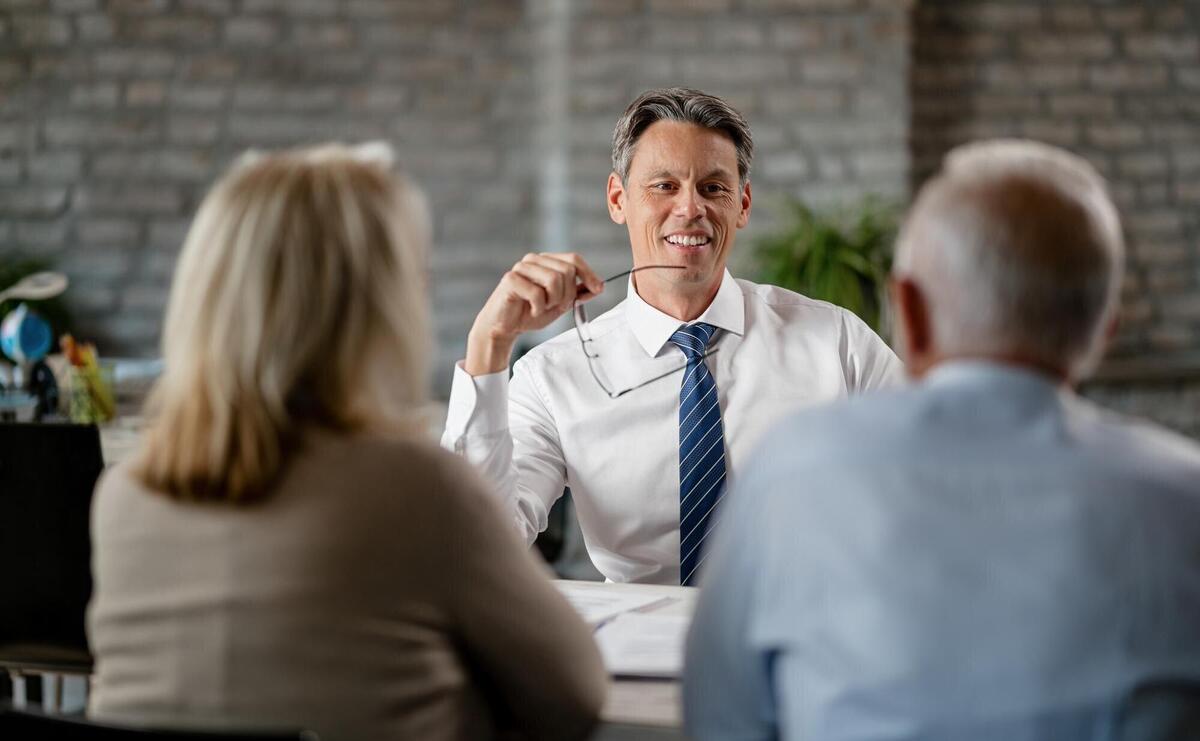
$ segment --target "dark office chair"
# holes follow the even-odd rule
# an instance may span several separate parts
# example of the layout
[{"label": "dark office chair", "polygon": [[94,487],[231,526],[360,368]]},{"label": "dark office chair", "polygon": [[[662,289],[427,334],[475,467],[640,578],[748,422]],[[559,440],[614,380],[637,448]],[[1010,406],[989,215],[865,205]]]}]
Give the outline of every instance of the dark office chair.
[{"label": "dark office chair", "polygon": [[1128,696],[1119,712],[1113,741],[1200,741],[1200,680],[1182,679],[1170,679],[1149,682],[1138,687]]},{"label": "dark office chair", "polygon": [[[56,678],[67,675],[87,675],[92,665],[85,635],[85,611],[91,593],[89,513],[93,488],[103,467],[99,435],[94,425],[0,423],[0,598],[0,672],[11,678],[14,699],[26,698],[25,676],[47,676],[54,688],[62,688]],[[52,689],[41,697],[43,704],[53,707],[57,689]]]},{"label": "dark office chair", "polygon": [[566,526],[566,505],[570,495],[570,488],[565,488],[562,496],[554,502],[547,516],[547,528],[536,536],[534,545],[547,563],[553,566],[562,554],[564,545]]},{"label": "dark office chair", "polygon": [[87,651],[83,615],[91,592],[89,518],[92,491],[103,467],[98,429],[93,426],[62,424],[32,424],[0,423],[0,562],[4,570],[0,590],[0,644],[42,644]]},{"label": "dark office chair", "polygon": [[172,730],[116,725],[73,717],[45,715],[2,706],[0,710],[0,738],[17,740],[34,739],[55,739],[61,741],[320,741],[311,731],[216,731]]}]

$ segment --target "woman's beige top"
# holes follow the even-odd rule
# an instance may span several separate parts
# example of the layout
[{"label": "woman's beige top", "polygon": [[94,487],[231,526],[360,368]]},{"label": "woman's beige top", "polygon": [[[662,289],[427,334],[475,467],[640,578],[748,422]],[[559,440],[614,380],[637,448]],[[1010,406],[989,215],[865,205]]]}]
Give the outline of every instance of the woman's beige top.
[{"label": "woman's beige top", "polygon": [[105,474],[98,488],[92,516],[95,588],[87,626],[97,665],[89,714],[104,720],[208,727],[305,727],[329,741],[488,738],[503,730],[538,739],[573,739],[587,735],[602,704],[607,680],[589,630],[549,582],[546,571],[520,543],[474,475],[460,461],[425,444],[313,433],[287,468],[272,496],[253,506],[181,503],[142,488],[123,464]]}]

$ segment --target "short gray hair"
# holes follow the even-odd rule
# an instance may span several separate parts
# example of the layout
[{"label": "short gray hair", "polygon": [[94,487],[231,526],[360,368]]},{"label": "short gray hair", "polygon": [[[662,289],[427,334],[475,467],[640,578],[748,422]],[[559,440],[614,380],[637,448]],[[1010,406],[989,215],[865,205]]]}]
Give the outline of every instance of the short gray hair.
[{"label": "short gray hair", "polygon": [[919,284],[929,300],[935,341],[943,354],[1018,353],[1065,371],[1074,381],[1086,376],[1100,359],[1106,327],[1117,307],[1125,251],[1119,219],[1102,177],[1082,158],[1048,145],[1025,140],[995,140],[961,146],[948,154],[941,172],[923,187],[899,237],[894,272]]},{"label": "short gray hair", "polygon": [[618,121],[614,131],[612,143],[612,166],[622,183],[626,182],[634,149],[639,138],[652,124],[664,120],[688,123],[723,132],[732,140],[736,149],[739,180],[743,184],[748,182],[753,154],[753,141],[749,125],[741,114],[722,99],[693,89],[673,87],[646,91],[632,102]]}]

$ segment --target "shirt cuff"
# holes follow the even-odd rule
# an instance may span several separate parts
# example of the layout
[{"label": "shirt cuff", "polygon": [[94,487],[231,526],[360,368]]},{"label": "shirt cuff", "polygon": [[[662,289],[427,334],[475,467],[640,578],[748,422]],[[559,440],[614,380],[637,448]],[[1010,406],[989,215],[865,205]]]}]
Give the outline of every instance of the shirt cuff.
[{"label": "shirt cuff", "polygon": [[448,408],[445,435],[457,438],[463,436],[469,429],[472,434],[490,434],[507,430],[509,426],[507,405],[509,379],[507,370],[476,376],[472,376],[466,372],[460,359],[455,366]]}]

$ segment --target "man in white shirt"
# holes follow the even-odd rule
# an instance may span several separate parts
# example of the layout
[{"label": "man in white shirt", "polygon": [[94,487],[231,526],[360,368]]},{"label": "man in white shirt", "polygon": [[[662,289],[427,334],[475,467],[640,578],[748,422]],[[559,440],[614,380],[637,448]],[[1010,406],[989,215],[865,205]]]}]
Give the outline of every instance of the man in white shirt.
[{"label": "man in white shirt", "polygon": [[612,310],[533,349],[515,364],[510,382],[506,365],[519,334],[544,327],[567,310],[604,290],[604,282],[576,254],[529,254],[505,275],[477,317],[468,339],[467,357],[456,366],[443,445],[474,462],[497,489],[520,532],[530,544],[546,525],[549,508],[569,485],[589,554],[599,571],[612,581],[693,585],[704,557],[704,541],[716,522],[725,486],[738,475],[751,444],[786,411],[892,383],[902,376],[895,355],[861,320],[843,309],[778,288],[734,279],[725,268],[737,231],[747,224],[751,207],[750,168],[753,149],[750,131],[742,115],[719,99],[691,89],[650,90],[632,103],[618,122],[613,138],[613,170],[608,179],[607,204],[612,221],[628,227],[634,267],[627,298]]},{"label": "man in white shirt", "polygon": [[893,301],[914,386],[799,414],[772,431],[735,491],[712,552],[688,641],[684,696],[689,737],[697,739],[1055,740],[1195,738],[1200,721],[1200,447],[1176,434],[1099,409],[1071,392],[1099,356],[1118,304],[1124,251],[1118,216],[1099,175],[1077,156],[1033,142],[1002,141],[952,151],[941,174],[923,189],[901,234],[893,276]]}]

